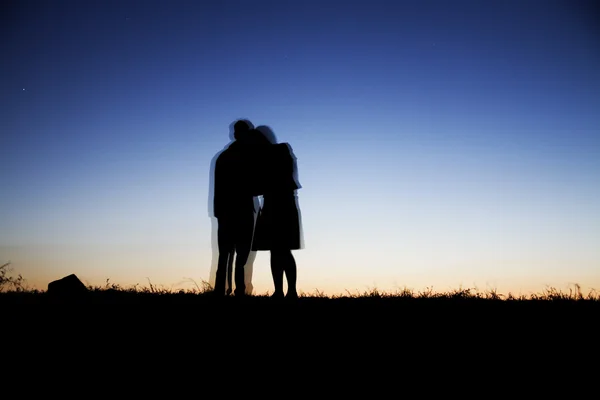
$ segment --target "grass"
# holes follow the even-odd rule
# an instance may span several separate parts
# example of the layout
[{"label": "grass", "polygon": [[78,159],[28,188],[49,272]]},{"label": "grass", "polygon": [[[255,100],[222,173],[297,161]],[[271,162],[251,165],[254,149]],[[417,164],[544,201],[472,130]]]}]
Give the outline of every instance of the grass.
[{"label": "grass", "polygon": [[[301,292],[299,296],[299,302],[315,301],[346,302],[350,300],[393,301],[430,302],[434,301],[438,304],[442,301],[463,302],[467,301],[480,303],[551,302],[560,302],[596,304],[600,305],[600,294],[595,288],[584,294],[579,284],[575,284],[573,288],[566,292],[550,287],[541,292],[527,295],[501,294],[494,290],[481,291],[476,288],[460,288],[444,292],[437,292],[430,288],[420,291],[405,288],[391,292],[383,292],[375,288],[361,292],[355,292],[347,291],[343,294],[328,295],[317,289],[311,293]],[[98,302],[109,301],[137,302],[151,299],[155,300],[159,299],[168,302],[172,300],[195,302],[210,298],[212,287],[208,282],[204,281],[200,283],[190,280],[194,285],[189,289],[175,289],[154,285],[149,279],[147,286],[136,285],[124,287],[107,279],[106,283],[102,286],[87,285],[89,297]],[[0,266],[0,299],[18,301],[43,301],[50,298],[46,291],[28,288],[25,279],[20,275],[13,276],[9,263]],[[271,300],[268,293],[247,296],[247,301],[256,301]],[[227,296],[223,301],[228,301],[233,296]]]},{"label": "grass", "polygon": [[[578,352],[585,354],[597,346],[597,318],[600,314],[600,295],[594,290],[584,294],[578,285],[566,292],[549,287],[541,293],[528,295],[500,294],[493,290],[480,291],[475,288],[462,288],[438,293],[432,287],[418,292],[407,288],[391,292],[372,289],[329,296],[318,290],[311,293],[301,293],[297,301],[277,301],[270,298],[268,293],[249,296],[241,301],[233,296],[217,299],[211,296],[211,287],[206,281],[186,290],[177,290],[152,284],[124,287],[108,280],[101,286],[87,286],[88,292],[78,297],[55,297],[44,291],[29,289],[21,276],[11,277],[9,265],[5,264],[0,270],[0,302],[2,333],[11,335],[11,346],[5,346],[9,352],[32,344],[52,346],[57,337],[72,340],[80,347],[109,343],[125,353],[144,346],[153,354],[172,354],[174,350],[206,346],[207,355],[215,349],[223,349],[231,359],[240,356],[237,345],[249,354],[264,355],[265,351],[288,348],[296,359],[335,360],[358,356],[368,360],[387,359],[394,351],[398,360],[404,360],[410,354],[416,354],[414,360],[431,353],[445,366],[444,354],[449,351],[461,353],[470,348],[483,354],[493,350],[500,361],[538,359],[551,349],[552,355]],[[357,365],[370,366],[370,360]],[[106,354],[112,354],[113,350],[106,348]]]},{"label": "grass", "polygon": [[[457,383],[485,388],[486,376],[493,391],[500,385],[514,393],[523,393],[523,382],[537,382],[533,377],[541,373],[544,384],[532,384],[532,395],[548,382],[564,382],[574,376],[593,382],[598,349],[597,319],[600,314],[600,295],[594,290],[584,294],[578,284],[566,293],[551,287],[538,294],[516,296],[466,287],[439,293],[430,288],[418,292],[405,288],[389,293],[376,288],[330,296],[318,290],[301,294],[296,302],[280,302],[270,299],[267,293],[248,297],[242,301],[232,296],[214,300],[209,283],[202,282],[187,290],[177,290],[152,284],[124,287],[108,280],[102,286],[88,286],[85,297],[59,299],[44,291],[30,290],[21,276],[11,277],[7,263],[0,270],[0,343],[5,364],[30,379],[32,369],[47,375],[51,369],[31,367],[51,359],[52,370],[64,375],[63,365],[72,365],[85,376],[97,374],[104,379],[107,370],[119,373],[126,379],[134,375],[152,376],[148,369],[158,376],[149,383],[154,391],[155,383],[173,375],[173,388],[190,378],[208,387],[222,378],[223,370],[231,380],[231,373],[257,374],[256,381],[273,378],[284,372],[280,382],[300,382],[303,387],[312,382],[320,382],[314,393],[323,393],[323,382],[332,381],[331,394],[338,394],[345,387],[358,394],[357,383],[367,384],[366,396],[372,396],[371,389],[386,381],[394,385],[412,383],[431,394],[432,390],[454,391]],[[344,386],[331,377],[337,374],[348,381]],[[211,378],[211,372],[220,371],[220,377]],[[573,355],[581,365],[572,365]],[[559,376],[548,381],[551,372]]]}]

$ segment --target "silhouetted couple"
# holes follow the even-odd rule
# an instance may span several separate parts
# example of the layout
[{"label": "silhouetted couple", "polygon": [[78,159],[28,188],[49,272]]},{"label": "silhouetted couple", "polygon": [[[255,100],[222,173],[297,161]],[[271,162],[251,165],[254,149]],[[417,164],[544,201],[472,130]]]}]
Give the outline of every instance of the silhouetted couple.
[{"label": "silhouetted couple", "polygon": [[[297,272],[295,259],[291,250],[301,249],[301,238],[300,219],[296,193],[300,186],[297,181],[296,159],[289,144],[277,142],[271,129],[266,126],[255,127],[247,120],[239,120],[234,125],[234,140],[218,157],[215,164],[214,189],[214,215],[218,220],[218,247],[219,253],[214,294],[220,296],[225,295],[227,272],[232,269],[233,258],[235,253],[235,296],[245,296],[244,267],[247,262],[251,251],[270,251],[270,261],[274,287],[273,298],[284,298],[284,274],[287,281],[287,298],[297,298],[296,280]],[[257,206],[257,196],[263,196],[263,204]]]}]

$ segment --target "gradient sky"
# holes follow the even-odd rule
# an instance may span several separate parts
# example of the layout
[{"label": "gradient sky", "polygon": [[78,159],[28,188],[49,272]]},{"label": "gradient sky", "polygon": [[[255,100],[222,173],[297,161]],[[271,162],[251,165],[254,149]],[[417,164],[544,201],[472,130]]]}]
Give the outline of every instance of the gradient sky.
[{"label": "gradient sky", "polygon": [[[297,157],[305,248],[296,252],[299,291],[331,294],[408,288],[447,291],[461,286],[517,293],[540,292],[549,285],[564,290],[579,282],[584,291],[600,287],[600,16],[594,1],[285,1],[12,1],[2,5],[0,83],[0,263],[9,262],[34,287],[45,289],[48,282],[74,272],[87,284],[152,284],[184,289],[209,278],[215,262],[209,192],[210,160],[229,143],[229,125],[240,117],[271,126],[279,141],[290,143]],[[254,283],[257,293],[272,291],[268,252],[259,252],[253,265]]]}]

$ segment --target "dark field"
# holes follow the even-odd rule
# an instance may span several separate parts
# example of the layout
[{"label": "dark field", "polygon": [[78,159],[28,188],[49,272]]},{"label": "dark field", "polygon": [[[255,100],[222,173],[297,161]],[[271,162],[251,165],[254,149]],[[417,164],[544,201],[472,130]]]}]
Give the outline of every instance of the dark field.
[{"label": "dark field", "polygon": [[[353,384],[374,384],[382,380],[394,385],[419,384],[424,377],[453,384],[464,381],[470,385],[499,385],[513,393],[528,384],[536,394],[540,388],[534,379],[556,379],[560,382],[579,380],[589,385],[598,370],[600,300],[594,293],[562,292],[554,290],[528,297],[505,297],[495,293],[479,293],[467,289],[444,293],[381,293],[377,291],[351,296],[327,297],[320,294],[304,295],[296,300],[274,300],[265,295],[260,296],[213,298],[209,292],[189,291],[173,292],[153,289],[90,288],[83,296],[53,296],[48,293],[22,290],[0,293],[3,328],[4,357],[20,365],[40,359],[78,359],[88,369],[105,373],[105,364],[125,375],[148,370],[172,380],[207,378],[220,372],[264,378],[265,371],[283,380],[300,381],[316,390],[326,386],[332,395],[339,392],[341,383],[345,393],[354,394]],[[451,386],[433,386],[430,390],[445,394],[452,393]]]},{"label": "dark field", "polygon": [[600,299],[595,292],[584,294],[578,291],[565,293],[552,289],[540,294],[519,297],[510,295],[505,296],[494,292],[479,293],[472,289],[460,289],[446,293],[404,291],[396,293],[382,293],[376,290],[354,295],[326,296],[320,293],[312,294],[303,294],[296,300],[273,300],[266,294],[241,297],[227,296],[215,299],[208,290],[173,291],[157,289],[153,287],[124,289],[114,285],[112,288],[89,287],[86,293],[75,295],[56,295],[43,291],[14,290],[0,293],[0,305],[3,309],[42,310],[54,310],[85,309],[87,313],[95,311],[110,310],[116,314],[129,310],[141,313],[151,312],[156,315],[167,316],[180,316],[186,320],[217,318],[233,321],[237,318],[246,319],[251,323],[264,318],[264,323],[276,323],[281,320],[302,323],[319,320],[322,327],[336,328],[341,324],[355,324],[359,327],[370,326],[378,329],[389,324],[396,326],[418,321],[425,323],[445,323],[449,326],[460,323],[464,327],[475,327],[482,322],[510,323],[514,329],[525,328],[531,324],[562,325],[576,329],[583,324],[594,322],[600,315]]},{"label": "dark field", "polygon": [[327,297],[321,293],[303,294],[296,300],[275,300],[266,295],[214,298],[206,284],[193,290],[174,291],[153,286],[125,288],[108,282],[104,287],[86,287],[84,292],[76,295],[56,295],[45,291],[29,290],[20,276],[11,277],[5,265],[0,297],[1,322],[8,328],[1,331],[23,341],[33,334],[45,340],[58,332],[85,331],[83,336],[74,335],[72,339],[97,343],[100,336],[105,340],[134,340],[140,345],[155,350],[170,346],[203,346],[209,351],[235,349],[236,343],[254,354],[253,346],[263,343],[260,351],[272,350],[273,343],[281,343],[282,348],[298,346],[312,349],[316,346],[338,351],[348,347],[353,353],[379,354],[391,350],[406,352],[436,349],[442,351],[463,349],[475,346],[500,356],[503,351],[546,349],[549,358],[582,350],[581,358],[598,351],[600,340],[600,297],[596,291],[582,293],[577,285],[567,293],[550,288],[542,293],[526,296],[503,295],[495,292],[479,292],[473,289],[459,289],[445,293],[402,291],[394,293],[383,293],[375,289],[368,292]]}]

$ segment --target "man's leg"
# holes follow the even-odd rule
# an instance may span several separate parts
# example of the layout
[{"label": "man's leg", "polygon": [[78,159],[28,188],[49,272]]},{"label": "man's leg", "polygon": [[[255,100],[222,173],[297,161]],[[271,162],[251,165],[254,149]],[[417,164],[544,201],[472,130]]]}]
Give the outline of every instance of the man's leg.
[{"label": "man's leg", "polygon": [[249,254],[249,249],[238,249],[238,252],[236,253],[235,268],[235,296],[241,296],[245,295],[245,278],[244,267],[247,261]]},{"label": "man's leg", "polygon": [[220,251],[219,254],[218,263],[215,282],[214,293],[220,296],[225,294],[226,279],[227,267],[229,257],[229,253]]},{"label": "man's leg", "polygon": [[244,280],[245,284],[246,294],[251,295],[253,294],[253,285],[252,281],[254,265],[255,260],[257,255],[257,251],[250,251],[248,259],[244,268]]},{"label": "man's leg", "polygon": [[237,232],[236,243],[235,277],[235,282],[236,286],[235,291],[235,295],[242,296],[246,294],[245,281],[245,266],[248,261],[251,249],[252,241],[254,230],[254,212],[250,212],[240,216]]},{"label": "man's leg", "polygon": [[215,294],[221,296],[225,294],[226,279],[228,263],[233,246],[231,231],[231,224],[227,221],[223,219],[219,219],[218,224],[218,242],[219,254],[217,268],[214,291]]},{"label": "man's leg", "polygon": [[226,294],[229,295],[232,293],[233,289],[233,282],[232,278],[233,274],[233,265],[235,253],[235,250],[230,250],[229,253],[228,261],[227,266],[227,285]]}]

